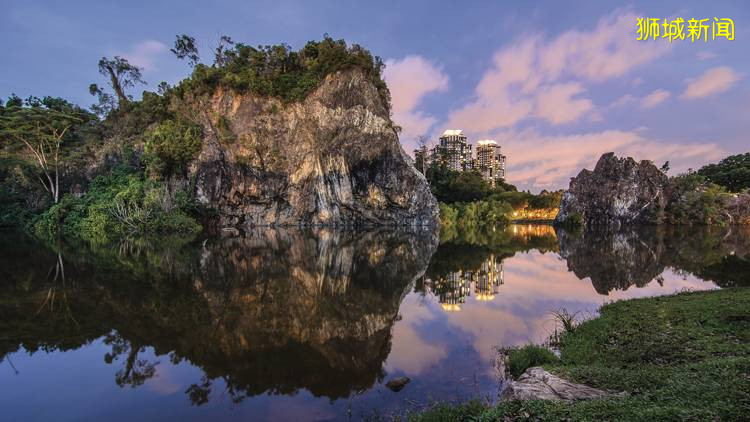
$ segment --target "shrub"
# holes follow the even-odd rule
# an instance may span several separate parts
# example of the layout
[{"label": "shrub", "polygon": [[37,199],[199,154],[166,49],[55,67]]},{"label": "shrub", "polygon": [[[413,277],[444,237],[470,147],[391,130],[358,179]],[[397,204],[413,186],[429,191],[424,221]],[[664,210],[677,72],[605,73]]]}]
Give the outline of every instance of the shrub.
[{"label": "shrub", "polygon": [[504,350],[508,357],[508,370],[510,374],[517,378],[525,371],[529,368],[546,364],[551,364],[557,362],[558,358],[548,349],[544,347],[529,344],[522,347],[511,348]]},{"label": "shrub", "polygon": [[168,176],[174,173],[186,173],[187,164],[200,152],[202,134],[200,126],[184,121],[166,120],[146,133],[145,157],[150,173],[155,176]]},{"label": "shrub", "polygon": [[672,224],[679,225],[696,225],[725,224],[728,219],[726,211],[728,196],[720,186],[705,181],[704,177],[694,172],[670,178],[670,195],[665,211],[667,221]]},{"label": "shrub", "polygon": [[192,215],[194,209],[187,193],[168,194],[162,182],[146,180],[141,173],[128,168],[118,168],[109,174],[96,177],[92,182],[89,191],[81,197],[77,198],[67,195],[58,203],[38,217],[34,225],[34,230],[38,236],[48,239],[54,239],[61,237],[86,240],[92,243],[104,243],[130,235],[146,235],[158,233],[172,233],[195,234],[201,230],[201,226]]}]

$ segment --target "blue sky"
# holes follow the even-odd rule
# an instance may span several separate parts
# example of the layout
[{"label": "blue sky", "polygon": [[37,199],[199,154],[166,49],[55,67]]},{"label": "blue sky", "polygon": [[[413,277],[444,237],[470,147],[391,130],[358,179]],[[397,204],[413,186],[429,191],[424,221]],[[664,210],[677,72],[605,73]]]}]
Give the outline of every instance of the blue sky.
[{"label": "blue sky", "polygon": [[[416,135],[435,137],[446,128],[462,128],[473,141],[485,138],[498,139],[509,158],[509,180],[526,189],[561,188],[583,167],[591,167],[602,152],[611,151],[661,163],[670,159],[673,174],[749,149],[750,109],[750,2],[629,2],[615,7],[613,2],[447,2],[428,1],[374,2],[340,1],[241,1],[122,2],[2,1],[0,12],[0,96],[55,95],[86,105],[93,102],[86,89],[91,82],[103,83],[95,65],[101,56],[123,55],[143,68],[149,90],[162,81],[174,83],[187,75],[188,65],[174,58],[168,50],[178,33],[194,35],[205,58],[222,33],[250,45],[285,42],[296,48],[325,34],[361,44],[388,61],[386,77],[394,99],[394,118],[404,129],[400,137],[405,149],[412,150]],[[735,26],[735,41],[720,39],[700,42],[656,40],[647,43],[635,42],[638,16],[674,19],[732,18]]]}]

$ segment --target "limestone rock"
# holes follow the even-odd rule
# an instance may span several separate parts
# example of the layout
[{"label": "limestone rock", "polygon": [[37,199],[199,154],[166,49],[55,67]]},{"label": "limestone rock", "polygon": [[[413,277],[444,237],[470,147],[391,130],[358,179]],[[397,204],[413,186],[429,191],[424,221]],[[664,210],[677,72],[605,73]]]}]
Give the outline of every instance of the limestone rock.
[{"label": "limestone rock", "polygon": [[211,94],[187,100],[186,104],[200,116],[204,134],[203,145],[198,157],[190,166],[189,175],[194,182],[194,193],[199,202],[215,211],[219,228],[227,227],[248,228],[260,226],[348,226],[431,225],[437,222],[438,206],[423,175],[417,171],[401,147],[388,108],[367,76],[357,69],[329,75],[303,102],[283,104],[280,100],[218,89]]},{"label": "limestone rock", "polygon": [[568,190],[564,192],[556,222],[561,223],[571,218],[580,218],[584,226],[592,226],[618,228],[622,225],[637,223],[655,224],[661,222],[667,201],[666,190],[668,186],[668,177],[649,161],[637,162],[631,158],[619,158],[610,152],[601,156],[592,172],[585,169],[572,179]]},{"label": "limestone rock", "polygon": [[617,395],[623,393],[614,393],[571,382],[563,379],[552,374],[539,367],[533,367],[526,370],[517,380],[511,381],[507,381],[505,387],[500,396],[501,400],[546,400],[569,401],[591,399],[607,397]]}]

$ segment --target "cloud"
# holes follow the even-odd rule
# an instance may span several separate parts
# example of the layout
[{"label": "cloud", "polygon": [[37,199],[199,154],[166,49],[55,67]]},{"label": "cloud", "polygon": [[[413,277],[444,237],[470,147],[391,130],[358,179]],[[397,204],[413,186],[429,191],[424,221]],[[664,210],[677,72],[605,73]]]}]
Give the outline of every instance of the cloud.
[{"label": "cloud", "polygon": [[156,70],[155,61],[160,55],[168,50],[167,46],[160,42],[155,40],[146,40],[135,45],[127,52],[118,54],[125,58],[132,64],[146,71]]},{"label": "cloud", "polygon": [[566,123],[578,120],[581,116],[593,108],[593,104],[590,100],[581,98],[578,99],[572,98],[585,91],[581,84],[577,83],[569,83],[548,86],[540,89],[536,97],[537,105],[535,115],[548,121],[554,124],[559,124]]},{"label": "cloud", "polygon": [[508,157],[508,181],[523,188],[556,189],[567,185],[569,178],[574,176],[583,168],[592,168],[602,153],[613,151],[622,156],[631,156],[637,159],[649,159],[657,162],[669,160],[675,172],[683,171],[690,167],[695,168],[708,161],[723,157],[723,152],[715,143],[675,143],[662,140],[647,139],[640,131],[609,130],[569,135],[542,135],[532,130],[518,132],[512,131],[496,133],[495,137],[503,147]]},{"label": "cloud", "polygon": [[608,107],[609,108],[621,107],[634,102],[638,99],[637,98],[630,94],[624,94],[616,100],[611,103]]},{"label": "cloud", "polygon": [[696,57],[700,60],[709,60],[717,57],[715,53],[705,50],[703,50],[696,53]]},{"label": "cloud", "polygon": [[588,115],[594,107],[592,101],[582,95],[586,92],[586,83],[598,83],[627,74],[631,69],[654,60],[668,52],[671,47],[669,43],[639,43],[632,34],[637,15],[630,13],[619,13],[602,18],[592,31],[569,30],[550,40],[546,40],[540,35],[533,34],[494,53],[492,67],[485,73],[476,88],[473,100],[450,113],[447,126],[463,128],[477,133],[510,127],[525,119],[536,118],[557,125],[575,122]]},{"label": "cloud", "polygon": [[667,100],[671,95],[671,93],[663,89],[658,89],[643,98],[641,102],[641,107],[646,109],[655,107],[657,105]]},{"label": "cloud", "polygon": [[411,55],[399,60],[390,59],[386,61],[386,67],[384,77],[391,91],[392,99],[393,117],[395,122],[402,127],[401,138],[403,143],[412,145],[416,137],[426,134],[438,119],[418,109],[421,100],[429,93],[448,90],[449,78],[443,73],[441,68],[420,56]]},{"label": "cloud", "polygon": [[687,86],[681,98],[690,99],[695,99],[709,96],[726,91],[736,82],[739,80],[739,75],[728,67],[718,67],[707,70],[699,77],[689,81]]}]

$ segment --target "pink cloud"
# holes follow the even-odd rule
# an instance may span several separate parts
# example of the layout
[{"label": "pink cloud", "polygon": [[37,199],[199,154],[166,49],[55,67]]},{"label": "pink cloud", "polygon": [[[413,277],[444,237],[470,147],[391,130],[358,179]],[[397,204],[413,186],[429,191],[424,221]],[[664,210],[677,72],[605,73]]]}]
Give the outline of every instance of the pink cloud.
[{"label": "pink cloud", "polygon": [[156,70],[155,62],[158,56],[167,51],[167,46],[160,42],[155,40],[146,40],[133,46],[130,51],[118,54],[129,60],[128,61],[132,64],[146,71]]},{"label": "pink cloud", "polygon": [[667,100],[671,95],[671,93],[663,89],[657,89],[642,99],[641,106],[643,108],[652,108],[661,103]]},{"label": "pink cloud", "polygon": [[412,146],[416,137],[426,134],[430,128],[438,120],[433,116],[429,115],[417,109],[424,96],[430,93],[444,91],[448,88],[449,80],[439,67],[420,56],[408,56],[398,60],[387,60],[384,76],[392,95],[393,120],[402,127],[401,137],[402,142]]},{"label": "pink cloud", "polygon": [[567,83],[565,84],[551,85],[540,89],[537,94],[535,115],[548,121],[554,124],[561,124],[575,121],[593,108],[593,104],[590,100],[583,98],[572,98],[584,92],[584,88],[578,83]]},{"label": "pink cloud", "polygon": [[690,99],[702,98],[726,91],[741,77],[729,67],[717,67],[708,70],[698,77],[690,81],[682,95],[683,98]]},{"label": "pink cloud", "polygon": [[585,83],[598,83],[627,74],[631,69],[652,61],[667,53],[672,46],[668,43],[638,43],[633,35],[633,28],[638,16],[632,13],[619,13],[600,19],[595,28],[589,31],[570,30],[548,41],[539,35],[531,35],[494,53],[492,66],[483,76],[475,91],[475,99],[451,113],[446,126],[464,128],[477,133],[510,127],[527,118],[538,118],[555,125],[575,122],[589,114],[595,105],[588,98],[582,97],[586,89]]}]

